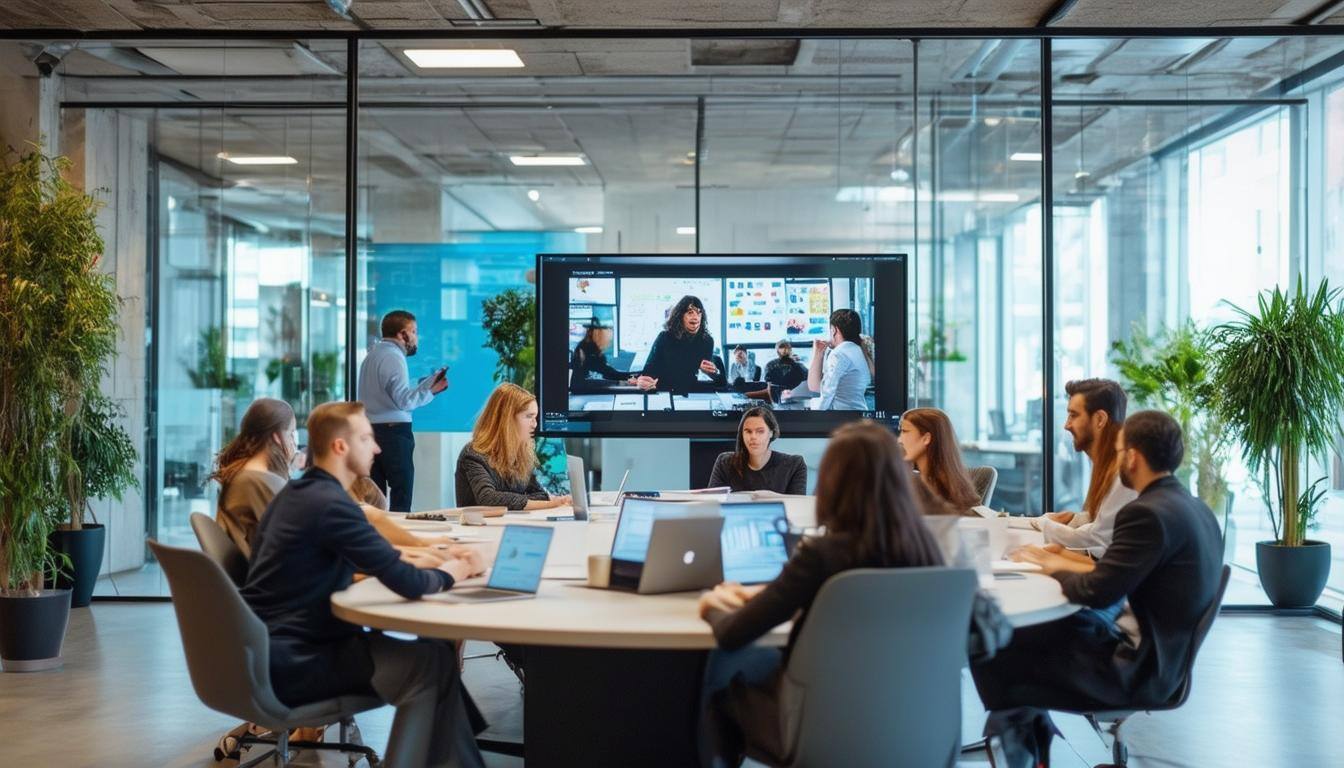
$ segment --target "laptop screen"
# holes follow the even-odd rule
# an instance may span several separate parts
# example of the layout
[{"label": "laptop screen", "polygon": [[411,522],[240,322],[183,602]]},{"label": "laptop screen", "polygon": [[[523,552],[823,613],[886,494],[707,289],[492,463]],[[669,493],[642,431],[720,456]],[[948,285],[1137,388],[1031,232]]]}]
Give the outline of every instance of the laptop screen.
[{"label": "laptop screen", "polygon": [[772,581],[781,571],[789,556],[782,530],[788,529],[784,503],[777,501],[723,504],[721,508],[724,518],[721,540],[724,580],[744,584],[757,584]]},{"label": "laptop screen", "polygon": [[641,563],[645,561],[650,541],[654,519],[664,517],[684,517],[693,514],[704,514],[707,505],[627,496],[622,501],[617,527],[614,536],[611,554],[613,560]]},{"label": "laptop screen", "polygon": [[499,548],[487,586],[490,588],[532,593],[537,591],[553,533],[553,528],[538,526],[507,525],[501,539]]}]

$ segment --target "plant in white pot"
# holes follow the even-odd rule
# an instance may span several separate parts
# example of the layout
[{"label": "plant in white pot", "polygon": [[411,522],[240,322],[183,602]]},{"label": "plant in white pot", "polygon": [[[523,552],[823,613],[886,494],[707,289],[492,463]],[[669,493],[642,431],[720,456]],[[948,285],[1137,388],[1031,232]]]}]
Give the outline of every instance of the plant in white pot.
[{"label": "plant in white pot", "polygon": [[69,562],[50,549],[48,537],[69,512],[67,490],[71,434],[86,392],[98,389],[102,363],[114,348],[116,299],[111,279],[96,268],[104,248],[93,219],[98,204],[60,176],[69,162],[31,151],[0,168],[0,665],[9,672],[58,667],[70,605],[70,590],[46,589],[44,581]]},{"label": "plant in white pot", "polygon": [[1323,281],[1311,292],[1300,282],[1292,293],[1275,288],[1260,295],[1256,312],[1234,307],[1237,318],[1212,330],[1217,350],[1214,383],[1220,415],[1240,444],[1249,470],[1256,475],[1268,475],[1266,501],[1276,540],[1257,543],[1257,565],[1262,586],[1276,607],[1312,606],[1323,590],[1330,570],[1330,545],[1305,538],[1319,496],[1313,483],[1304,493],[1302,486],[1305,459],[1327,456],[1341,431],[1341,413],[1344,409],[1344,307],[1338,291]]}]

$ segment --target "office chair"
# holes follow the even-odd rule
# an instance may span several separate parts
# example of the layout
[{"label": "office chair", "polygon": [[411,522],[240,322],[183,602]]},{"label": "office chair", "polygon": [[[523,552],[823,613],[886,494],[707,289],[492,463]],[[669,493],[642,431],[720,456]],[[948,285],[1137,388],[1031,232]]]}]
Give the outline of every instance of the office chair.
[{"label": "office chair", "polygon": [[975,489],[981,498],[981,506],[990,507],[998,476],[998,470],[991,466],[978,466],[969,468],[968,473]]},{"label": "office chair", "polygon": [[[1167,701],[1159,705],[1140,709],[1081,712],[1103,743],[1107,734],[1111,735],[1112,765],[1121,768],[1127,766],[1128,750],[1121,737],[1119,730],[1126,720],[1138,711],[1149,712],[1172,710],[1181,707],[1189,697],[1193,668],[1197,653],[1208,633],[1221,605],[1230,577],[1230,566],[1224,565],[1221,570],[1220,583],[1214,599],[1199,619],[1192,634],[1192,641],[1186,657],[1183,661],[1181,681],[1177,689]],[[1102,723],[1108,723],[1103,729]]]},{"label": "office chair", "polygon": [[189,519],[202,551],[224,570],[236,587],[241,588],[246,581],[248,562],[242,551],[217,521],[203,513],[192,512]]},{"label": "office chair", "polygon": [[[193,688],[202,702],[210,708],[271,730],[274,737],[241,736],[239,747],[255,744],[274,745],[274,749],[240,764],[237,768],[251,768],[273,759],[280,766],[287,766],[292,748],[351,752],[351,765],[363,756],[372,768],[380,763],[377,753],[368,746],[347,742],[347,723],[354,714],[384,706],[380,699],[363,696],[345,696],[291,708],[278,701],[269,679],[269,637],[265,626],[244,602],[227,573],[205,553],[167,546],[150,539],[148,544],[168,581]],[[322,726],[339,721],[341,726],[340,742],[290,742],[289,731],[294,728]]]},{"label": "office chair", "polygon": [[752,759],[778,766],[912,767],[953,766],[959,754],[961,731],[961,671],[966,662],[967,629],[977,580],[971,569],[928,568],[856,569],[833,576],[822,586],[794,646],[780,684],[779,705],[785,755],[770,755],[748,744],[747,753]]}]

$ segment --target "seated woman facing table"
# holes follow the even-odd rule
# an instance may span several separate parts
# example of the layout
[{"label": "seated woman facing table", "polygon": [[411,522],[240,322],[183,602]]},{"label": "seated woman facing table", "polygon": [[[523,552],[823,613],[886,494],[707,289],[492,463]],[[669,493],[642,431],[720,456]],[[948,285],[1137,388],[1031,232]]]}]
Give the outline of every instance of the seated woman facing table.
[{"label": "seated woman facing table", "polygon": [[729,487],[733,492],[765,490],[783,494],[802,495],[806,494],[806,464],[801,456],[774,451],[770,446],[780,435],[779,424],[770,409],[765,407],[751,407],[743,413],[736,435],[735,451],[721,453],[716,459],[707,487]]}]

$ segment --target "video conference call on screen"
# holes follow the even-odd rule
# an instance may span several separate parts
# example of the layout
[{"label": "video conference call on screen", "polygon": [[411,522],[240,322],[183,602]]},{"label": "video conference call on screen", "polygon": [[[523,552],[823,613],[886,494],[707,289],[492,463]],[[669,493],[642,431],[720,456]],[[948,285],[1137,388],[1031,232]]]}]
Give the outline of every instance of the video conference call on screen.
[{"label": "video conference call on screen", "polygon": [[[907,399],[906,258],[903,254],[826,256],[734,255],[697,254],[693,256],[543,254],[538,256],[539,403],[544,435],[571,435],[732,437],[743,411],[758,404],[773,407],[785,436],[824,436],[845,421],[868,417],[896,426]],[[828,381],[839,386],[811,388],[807,379],[816,341],[830,342],[832,311],[851,308],[859,319],[860,344],[830,352],[822,367],[842,372]]]}]

